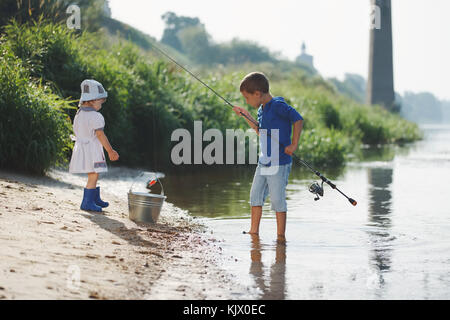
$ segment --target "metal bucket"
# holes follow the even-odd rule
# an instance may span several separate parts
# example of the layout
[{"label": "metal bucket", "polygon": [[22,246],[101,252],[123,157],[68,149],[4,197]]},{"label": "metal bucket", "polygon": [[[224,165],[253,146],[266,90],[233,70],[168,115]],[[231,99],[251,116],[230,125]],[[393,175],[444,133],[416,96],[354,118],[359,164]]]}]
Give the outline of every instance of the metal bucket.
[{"label": "metal bucket", "polygon": [[[156,223],[160,215],[161,209],[166,198],[164,195],[162,184],[155,174],[156,181],[157,180],[161,186],[161,194],[155,194],[147,192],[137,192],[132,190],[134,183],[130,188],[128,195],[129,219],[137,222],[141,222]],[[144,174],[142,174],[138,177],[140,177]]]}]

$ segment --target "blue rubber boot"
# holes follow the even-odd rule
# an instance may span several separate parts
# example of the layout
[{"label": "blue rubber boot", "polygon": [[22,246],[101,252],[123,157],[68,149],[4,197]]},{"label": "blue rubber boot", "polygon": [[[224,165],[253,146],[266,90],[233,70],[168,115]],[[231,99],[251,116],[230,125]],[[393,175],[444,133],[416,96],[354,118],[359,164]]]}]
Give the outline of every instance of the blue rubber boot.
[{"label": "blue rubber boot", "polygon": [[102,208],[101,207],[96,205],[94,198],[95,200],[96,189],[88,189],[84,188],[84,192],[83,199],[82,203],[80,207],[81,210],[98,212],[102,212]]},{"label": "blue rubber boot", "polygon": [[100,197],[100,187],[96,187],[96,191],[94,199],[95,204],[100,207],[105,208],[109,206],[109,203],[107,202],[102,201]]}]

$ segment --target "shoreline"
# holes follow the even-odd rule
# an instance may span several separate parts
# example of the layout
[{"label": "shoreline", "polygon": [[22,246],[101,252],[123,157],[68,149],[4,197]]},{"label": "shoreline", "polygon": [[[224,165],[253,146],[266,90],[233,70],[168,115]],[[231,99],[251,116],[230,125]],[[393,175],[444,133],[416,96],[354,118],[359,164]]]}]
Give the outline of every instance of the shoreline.
[{"label": "shoreline", "polygon": [[[49,176],[37,177],[0,170],[0,239],[2,243],[0,265],[0,299],[182,299],[236,299],[246,290],[233,282],[232,276],[218,267],[217,261],[222,253],[214,238],[206,232],[205,226],[188,216],[185,211],[165,202],[157,224],[136,223],[128,219],[128,202],[102,190],[102,198],[111,204],[101,213],[89,213],[79,209],[83,191],[81,187]],[[103,185],[114,182],[102,182]]]}]

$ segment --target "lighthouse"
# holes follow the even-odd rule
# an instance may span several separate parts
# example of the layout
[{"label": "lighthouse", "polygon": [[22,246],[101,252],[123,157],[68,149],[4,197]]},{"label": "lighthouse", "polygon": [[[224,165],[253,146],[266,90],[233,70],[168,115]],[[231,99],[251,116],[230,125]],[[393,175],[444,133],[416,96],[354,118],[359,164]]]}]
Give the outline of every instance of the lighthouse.
[{"label": "lighthouse", "polygon": [[304,65],[311,67],[312,70],[314,70],[313,57],[313,56],[306,53],[306,47],[305,42],[302,42],[301,50],[301,54],[296,58],[296,63]]}]

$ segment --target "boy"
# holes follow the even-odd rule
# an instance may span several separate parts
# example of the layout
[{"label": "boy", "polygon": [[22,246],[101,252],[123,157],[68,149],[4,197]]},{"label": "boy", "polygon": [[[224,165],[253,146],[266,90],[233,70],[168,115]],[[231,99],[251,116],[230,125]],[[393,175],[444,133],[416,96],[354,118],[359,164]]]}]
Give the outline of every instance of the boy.
[{"label": "boy", "polygon": [[[287,208],[285,191],[292,164],[292,155],[297,148],[303,125],[303,118],[297,111],[286,103],[282,97],[272,97],[269,91],[269,82],[263,73],[253,72],[244,77],[240,85],[240,91],[249,105],[258,109],[258,122],[254,119],[246,109],[237,106],[233,108],[237,115],[244,115],[247,122],[260,136],[260,154],[250,193],[251,217],[251,226],[249,234],[258,234],[260,221],[262,214],[262,207],[268,194],[270,194],[272,209],[276,211],[277,229],[277,240],[285,241],[286,216]],[[275,148],[276,143],[279,153],[271,154],[271,145]],[[293,136],[291,141],[292,124],[293,126]],[[266,131],[272,138],[266,136]],[[276,170],[267,170],[269,168]]]}]

